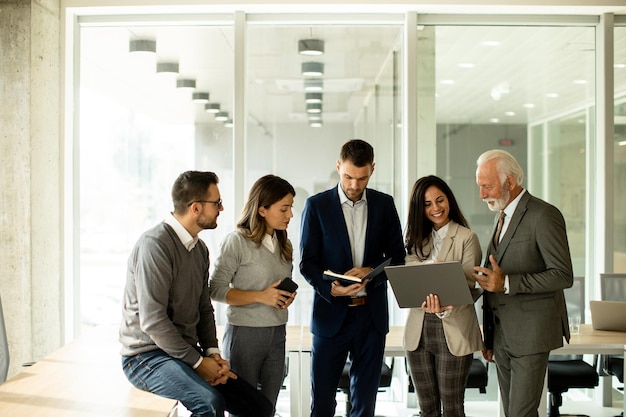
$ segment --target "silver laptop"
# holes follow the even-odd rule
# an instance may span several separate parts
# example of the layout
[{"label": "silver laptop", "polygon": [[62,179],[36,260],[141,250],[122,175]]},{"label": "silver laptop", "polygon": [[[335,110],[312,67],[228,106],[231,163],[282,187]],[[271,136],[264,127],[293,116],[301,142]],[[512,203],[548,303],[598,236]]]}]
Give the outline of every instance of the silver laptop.
[{"label": "silver laptop", "polygon": [[603,301],[591,300],[590,305],[593,330],[605,330],[626,332],[626,302],[616,301]]},{"label": "silver laptop", "polygon": [[385,272],[390,283],[399,307],[404,308],[420,307],[429,294],[438,294],[441,306],[472,304],[473,299],[460,262],[448,262],[426,263],[412,265],[392,266],[385,267]]}]

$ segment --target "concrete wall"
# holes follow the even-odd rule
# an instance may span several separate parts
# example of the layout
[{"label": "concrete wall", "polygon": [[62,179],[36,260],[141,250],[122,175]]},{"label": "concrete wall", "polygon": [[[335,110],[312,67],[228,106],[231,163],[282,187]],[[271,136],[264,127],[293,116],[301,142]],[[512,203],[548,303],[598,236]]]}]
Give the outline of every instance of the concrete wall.
[{"label": "concrete wall", "polygon": [[19,372],[22,362],[36,360],[61,344],[62,315],[61,244],[61,171],[59,119],[60,50],[59,46],[60,6],[58,1],[33,2],[26,0],[0,1],[0,271],[0,290],[8,335],[11,363],[9,375]]}]

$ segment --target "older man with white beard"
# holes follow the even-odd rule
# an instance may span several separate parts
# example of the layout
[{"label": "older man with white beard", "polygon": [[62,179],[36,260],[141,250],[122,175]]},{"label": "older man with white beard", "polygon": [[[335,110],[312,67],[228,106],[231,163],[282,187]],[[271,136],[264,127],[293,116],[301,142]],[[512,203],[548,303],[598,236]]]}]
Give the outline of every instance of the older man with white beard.
[{"label": "older man with white beard", "polygon": [[493,239],[488,243],[484,267],[477,266],[473,275],[484,290],[483,327],[486,350],[482,352],[485,359],[496,363],[502,401],[506,417],[537,417],[550,350],[563,346],[563,336],[570,341],[563,289],[573,285],[573,274],[564,218],[557,208],[531,195],[522,186],[524,172],[512,155],[502,150],[491,150],[482,154],[477,161],[476,181],[480,191],[480,198],[487,203],[490,210],[499,212]]}]

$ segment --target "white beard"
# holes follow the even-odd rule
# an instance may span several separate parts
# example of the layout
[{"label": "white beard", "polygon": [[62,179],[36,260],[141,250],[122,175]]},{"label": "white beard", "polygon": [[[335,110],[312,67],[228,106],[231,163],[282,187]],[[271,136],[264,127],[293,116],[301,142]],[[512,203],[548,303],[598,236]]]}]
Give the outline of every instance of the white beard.
[{"label": "white beard", "polygon": [[[507,205],[510,197],[510,193],[508,189],[504,189],[502,198],[498,199],[492,199],[494,198],[487,199],[483,199],[484,202],[487,203],[488,207],[491,211],[497,212],[503,210]],[[494,204],[488,204],[492,202]]]}]

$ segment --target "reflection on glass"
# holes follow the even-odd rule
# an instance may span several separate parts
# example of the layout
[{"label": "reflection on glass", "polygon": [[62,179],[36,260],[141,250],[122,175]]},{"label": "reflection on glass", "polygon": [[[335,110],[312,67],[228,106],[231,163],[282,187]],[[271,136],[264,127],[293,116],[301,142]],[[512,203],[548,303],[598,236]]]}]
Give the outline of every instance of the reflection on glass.
[{"label": "reflection on glass", "polygon": [[487,242],[493,230],[494,216],[480,200],[474,178],[476,158],[487,149],[499,148],[509,151],[517,158],[527,174],[524,183],[530,193],[559,207],[566,218],[575,274],[584,275],[585,259],[585,157],[588,129],[592,112],[587,111],[595,100],[594,29],[587,27],[444,26],[419,30],[422,59],[433,55],[434,63],[429,77],[429,64],[421,64],[420,80],[431,80],[428,88],[424,84],[420,88],[422,102],[432,97],[436,102],[437,158],[437,173],[447,180],[481,242]]}]

